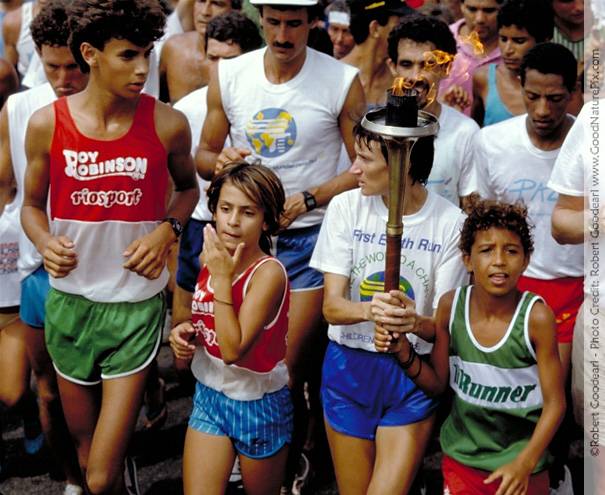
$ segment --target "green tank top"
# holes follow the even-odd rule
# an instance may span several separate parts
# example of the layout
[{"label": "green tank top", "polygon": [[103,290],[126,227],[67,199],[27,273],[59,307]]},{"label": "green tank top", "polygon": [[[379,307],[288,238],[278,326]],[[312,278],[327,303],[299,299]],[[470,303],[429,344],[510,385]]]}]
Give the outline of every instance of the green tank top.
[{"label": "green tank top", "polygon": [[[523,293],[505,335],[496,345],[486,348],[476,340],[470,328],[469,317],[470,297],[472,286],[458,288],[455,294],[450,319],[450,341],[449,350],[450,386],[455,394],[451,411],[441,429],[440,438],[443,452],[460,463],[481,470],[492,471],[514,460],[529,441],[541,413],[543,400],[539,380],[536,357],[529,338],[528,324],[531,307],[542,298],[529,292]],[[544,454],[533,472],[544,470],[547,460]]]}]

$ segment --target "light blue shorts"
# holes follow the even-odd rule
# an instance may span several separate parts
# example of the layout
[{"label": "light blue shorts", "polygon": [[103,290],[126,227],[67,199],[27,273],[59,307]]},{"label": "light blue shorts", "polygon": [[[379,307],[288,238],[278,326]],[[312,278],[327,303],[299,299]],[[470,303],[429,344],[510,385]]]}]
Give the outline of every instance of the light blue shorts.
[{"label": "light blue shorts", "polygon": [[439,403],[435,400],[430,398],[410,380],[392,355],[350,348],[331,341],[328,346],[324,361],[322,375],[321,396],[325,416],[331,427],[336,431],[346,435],[371,440],[375,439],[377,427],[402,426],[420,421],[430,416]]},{"label": "light blue shorts", "polygon": [[21,281],[21,293],[20,316],[21,320],[31,327],[40,328],[44,328],[45,316],[45,304],[50,289],[49,280],[49,276],[42,265],[40,267]]},{"label": "light blue shorts", "polygon": [[273,456],[286,444],[291,442],[293,427],[293,407],[289,389],[285,387],[275,392],[264,395],[260,400],[243,401],[231,399],[224,394],[206,386],[198,382],[193,401],[193,408],[189,421],[189,426],[196,431],[212,435],[229,437],[232,441],[237,452],[254,459],[261,459]]},{"label": "light blue shorts", "polygon": [[317,240],[321,224],[312,226],[298,229],[290,229],[279,233],[275,246],[275,255],[286,269],[290,285],[291,291],[297,291],[322,288],[324,284],[323,279],[324,274],[308,266]]}]

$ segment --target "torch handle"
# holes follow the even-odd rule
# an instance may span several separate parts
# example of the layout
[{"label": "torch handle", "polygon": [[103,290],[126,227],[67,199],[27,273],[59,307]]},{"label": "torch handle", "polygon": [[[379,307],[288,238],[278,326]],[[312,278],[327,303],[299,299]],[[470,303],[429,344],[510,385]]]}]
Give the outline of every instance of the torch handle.
[{"label": "torch handle", "polygon": [[401,253],[401,242],[402,236],[395,234],[393,235],[387,234],[386,245],[386,252],[385,281],[384,291],[387,292],[391,290],[398,290],[399,288]]}]

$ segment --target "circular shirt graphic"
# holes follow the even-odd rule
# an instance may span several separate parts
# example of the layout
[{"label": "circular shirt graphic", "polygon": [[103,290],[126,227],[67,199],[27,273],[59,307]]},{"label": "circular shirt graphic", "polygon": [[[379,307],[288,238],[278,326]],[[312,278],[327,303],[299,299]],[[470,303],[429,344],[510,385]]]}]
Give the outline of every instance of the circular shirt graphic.
[{"label": "circular shirt graphic", "polygon": [[[371,301],[373,294],[377,293],[384,292],[384,271],[374,273],[364,279],[360,285],[360,301]],[[408,280],[403,277],[400,277],[399,285],[399,289],[407,295],[410,299],[415,300],[414,290]]]},{"label": "circular shirt graphic", "polygon": [[249,143],[258,155],[268,158],[274,158],[282,155],[291,149],[295,145],[297,134],[297,129],[296,124],[293,118],[286,110],[278,108],[266,108],[256,113],[248,123],[245,130],[247,139]]}]

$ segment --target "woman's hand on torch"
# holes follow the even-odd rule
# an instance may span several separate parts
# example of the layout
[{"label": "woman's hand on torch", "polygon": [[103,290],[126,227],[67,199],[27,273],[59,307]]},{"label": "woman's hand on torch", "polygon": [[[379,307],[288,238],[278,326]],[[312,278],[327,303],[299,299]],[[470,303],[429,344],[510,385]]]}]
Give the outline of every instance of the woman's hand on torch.
[{"label": "woman's hand on torch", "polygon": [[394,332],[399,334],[404,333],[413,332],[416,325],[417,316],[414,301],[408,297],[400,290],[393,290],[388,293],[375,293],[367,310],[367,320],[372,321],[387,331]]}]

